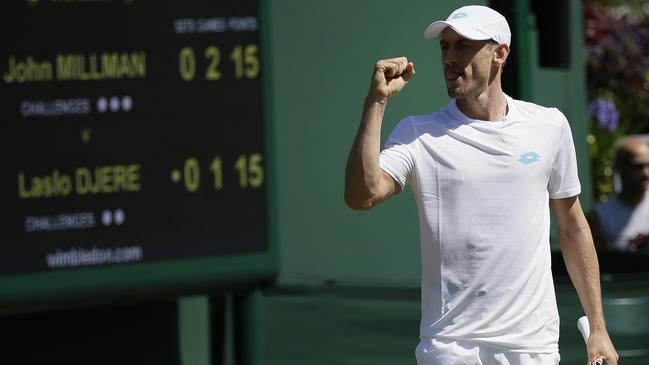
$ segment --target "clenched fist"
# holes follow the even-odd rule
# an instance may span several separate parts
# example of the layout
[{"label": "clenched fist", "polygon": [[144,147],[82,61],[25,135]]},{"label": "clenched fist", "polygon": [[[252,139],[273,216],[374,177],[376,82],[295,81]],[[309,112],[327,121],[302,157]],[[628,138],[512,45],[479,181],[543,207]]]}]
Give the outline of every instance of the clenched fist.
[{"label": "clenched fist", "polygon": [[368,96],[371,100],[381,102],[398,94],[405,86],[415,73],[414,63],[408,61],[406,57],[395,58],[378,61],[374,71],[371,87]]}]

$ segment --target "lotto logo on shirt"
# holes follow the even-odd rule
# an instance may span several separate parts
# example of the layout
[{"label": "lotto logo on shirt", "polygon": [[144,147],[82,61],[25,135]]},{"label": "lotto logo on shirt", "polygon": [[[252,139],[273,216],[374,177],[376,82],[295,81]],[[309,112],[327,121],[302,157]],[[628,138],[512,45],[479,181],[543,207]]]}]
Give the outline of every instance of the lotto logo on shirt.
[{"label": "lotto logo on shirt", "polygon": [[526,165],[539,161],[540,157],[541,157],[537,152],[531,151],[521,155],[518,161]]}]

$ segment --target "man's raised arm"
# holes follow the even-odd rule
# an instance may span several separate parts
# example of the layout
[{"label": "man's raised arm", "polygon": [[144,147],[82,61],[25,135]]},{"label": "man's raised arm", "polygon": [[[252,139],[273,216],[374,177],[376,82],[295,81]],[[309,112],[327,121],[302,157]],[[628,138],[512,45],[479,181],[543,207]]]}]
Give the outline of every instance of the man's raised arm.
[{"label": "man's raised arm", "polygon": [[378,61],[375,67],[369,92],[365,100],[363,113],[361,122],[347,161],[345,184],[345,201],[350,208],[357,210],[366,210],[395,194],[400,192],[401,186],[379,167],[379,163],[381,126],[388,99],[397,95],[405,86],[415,73],[414,64],[404,57],[396,58]]}]

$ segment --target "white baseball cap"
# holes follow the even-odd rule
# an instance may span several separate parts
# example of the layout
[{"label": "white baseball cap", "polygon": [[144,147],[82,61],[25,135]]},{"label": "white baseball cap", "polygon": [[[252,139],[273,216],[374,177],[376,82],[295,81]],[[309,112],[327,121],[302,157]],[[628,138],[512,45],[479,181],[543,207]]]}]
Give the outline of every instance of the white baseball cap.
[{"label": "white baseball cap", "polygon": [[500,44],[505,44],[510,45],[511,37],[511,33],[506,18],[496,11],[486,6],[471,5],[462,7],[452,12],[449,16],[446,21],[436,21],[430,24],[426,29],[424,35],[426,39],[436,39],[440,38],[442,32],[446,27],[450,27],[459,34],[465,38],[473,40],[484,40],[491,39]]}]

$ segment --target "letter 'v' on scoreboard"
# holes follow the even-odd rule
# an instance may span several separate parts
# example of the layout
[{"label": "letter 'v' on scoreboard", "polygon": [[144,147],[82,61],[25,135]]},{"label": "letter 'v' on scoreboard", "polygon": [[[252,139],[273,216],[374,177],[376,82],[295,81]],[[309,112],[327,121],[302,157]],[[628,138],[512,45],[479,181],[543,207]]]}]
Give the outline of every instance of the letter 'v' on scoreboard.
[{"label": "letter 'v' on scoreboard", "polygon": [[25,0],[2,2],[0,9],[5,21],[0,22],[0,121],[0,165],[3,171],[0,181],[0,309],[113,294],[166,293],[173,295],[259,283],[274,279],[277,264],[275,247],[271,242],[268,198],[271,194],[268,154],[267,72],[264,16],[267,0],[109,1],[80,1]]}]

